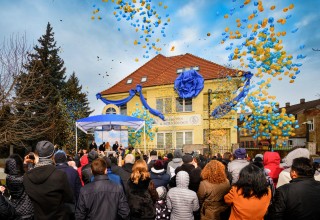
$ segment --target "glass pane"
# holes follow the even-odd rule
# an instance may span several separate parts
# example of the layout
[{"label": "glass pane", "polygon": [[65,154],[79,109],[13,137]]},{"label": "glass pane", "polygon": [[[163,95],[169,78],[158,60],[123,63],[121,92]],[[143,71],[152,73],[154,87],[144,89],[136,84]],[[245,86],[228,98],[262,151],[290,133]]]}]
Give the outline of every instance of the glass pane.
[{"label": "glass pane", "polygon": [[185,144],[192,144],[192,132],[185,132]]},{"label": "glass pane", "polygon": [[191,111],[192,111],[192,99],[185,99],[185,110],[186,112]]},{"label": "glass pane", "polygon": [[165,136],[165,148],[168,149],[172,148],[172,133],[166,133]]},{"label": "glass pane", "polygon": [[176,98],[176,112],[183,112],[183,99],[179,98]]},{"label": "glass pane", "polygon": [[172,99],[170,98],[165,98],[165,108],[164,112],[167,113],[171,113],[172,111]]},{"label": "glass pane", "polygon": [[164,134],[162,133],[157,133],[157,147],[159,148],[163,148],[164,144]]},{"label": "glass pane", "polygon": [[116,109],[115,109],[111,107],[106,110],[106,114],[116,114]]},{"label": "glass pane", "polygon": [[176,132],[176,148],[182,148],[183,144],[183,132]]},{"label": "glass pane", "polygon": [[127,105],[126,104],[121,106],[120,107],[120,114],[123,115],[127,115]]},{"label": "glass pane", "polygon": [[156,109],[162,113],[163,113],[163,99],[156,99]]}]

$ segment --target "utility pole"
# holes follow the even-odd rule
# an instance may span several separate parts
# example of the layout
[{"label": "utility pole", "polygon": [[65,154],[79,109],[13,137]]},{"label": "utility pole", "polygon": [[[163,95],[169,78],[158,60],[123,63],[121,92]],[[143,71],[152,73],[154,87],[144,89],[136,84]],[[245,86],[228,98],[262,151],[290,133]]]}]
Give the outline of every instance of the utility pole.
[{"label": "utility pole", "polygon": [[209,145],[208,143],[209,147],[209,154],[211,157],[211,152],[212,154],[211,149],[211,109],[210,107],[212,103],[211,98],[212,90],[210,89],[208,89],[208,124],[209,122],[208,131],[208,139]]}]

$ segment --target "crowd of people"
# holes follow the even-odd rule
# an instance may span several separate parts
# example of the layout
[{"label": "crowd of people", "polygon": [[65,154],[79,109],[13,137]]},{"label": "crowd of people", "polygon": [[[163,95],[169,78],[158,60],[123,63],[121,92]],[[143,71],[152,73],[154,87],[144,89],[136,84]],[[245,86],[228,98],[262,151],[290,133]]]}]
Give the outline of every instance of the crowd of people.
[{"label": "crowd of people", "polygon": [[[131,147],[126,149],[117,143],[111,146],[107,141],[98,147],[95,142],[90,143],[89,150],[82,149],[73,156],[68,155],[62,150],[58,150],[48,141],[40,141],[36,146],[35,151],[28,154],[23,159],[17,154],[11,155],[6,161],[5,167],[6,179],[6,185],[0,187],[0,219],[46,219],[50,220],[71,219],[106,219],[159,220],[164,219],[179,220],[246,219],[250,220],[275,219],[282,219],[311,220],[320,219],[320,172],[319,163],[311,161],[309,151],[304,148],[293,149],[283,160],[277,152],[266,152],[249,159],[245,148],[238,148],[233,153],[227,152],[208,158],[200,154],[185,154],[179,149],[162,156],[154,149],[147,156]],[[115,154],[105,154],[109,150],[113,150]]]}]

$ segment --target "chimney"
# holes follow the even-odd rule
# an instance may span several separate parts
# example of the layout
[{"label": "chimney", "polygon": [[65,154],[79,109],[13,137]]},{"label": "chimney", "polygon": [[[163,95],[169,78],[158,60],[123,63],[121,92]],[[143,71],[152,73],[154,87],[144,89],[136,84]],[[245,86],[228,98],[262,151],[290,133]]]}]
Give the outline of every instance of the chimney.
[{"label": "chimney", "polygon": [[286,102],[285,105],[285,107],[290,107],[290,102]]},{"label": "chimney", "polygon": [[301,98],[303,99],[300,99],[300,104],[304,104],[305,102],[305,98]]}]

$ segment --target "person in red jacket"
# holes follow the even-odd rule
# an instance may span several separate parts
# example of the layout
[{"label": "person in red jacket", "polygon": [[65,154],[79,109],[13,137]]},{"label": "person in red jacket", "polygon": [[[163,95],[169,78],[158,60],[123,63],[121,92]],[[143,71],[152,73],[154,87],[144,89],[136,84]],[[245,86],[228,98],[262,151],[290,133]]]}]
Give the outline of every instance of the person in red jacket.
[{"label": "person in red jacket", "polygon": [[263,161],[264,167],[268,174],[272,179],[275,187],[276,187],[278,180],[280,172],[284,169],[280,167],[280,163],[281,159],[279,153],[277,152],[265,152],[263,157]]}]

